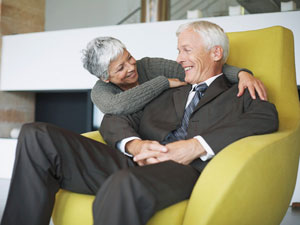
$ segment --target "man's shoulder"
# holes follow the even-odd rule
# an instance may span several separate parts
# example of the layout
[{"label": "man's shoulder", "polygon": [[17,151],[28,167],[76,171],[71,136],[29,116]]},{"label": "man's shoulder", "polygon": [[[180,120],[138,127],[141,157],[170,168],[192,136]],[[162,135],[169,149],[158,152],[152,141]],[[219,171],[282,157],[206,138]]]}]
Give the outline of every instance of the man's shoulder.
[{"label": "man's shoulder", "polygon": [[223,89],[235,88],[235,85],[237,88],[237,85],[235,84],[233,84],[227,79],[225,74],[222,74],[222,75],[218,77],[212,82],[210,86],[213,87],[217,86],[218,87],[225,88]]}]

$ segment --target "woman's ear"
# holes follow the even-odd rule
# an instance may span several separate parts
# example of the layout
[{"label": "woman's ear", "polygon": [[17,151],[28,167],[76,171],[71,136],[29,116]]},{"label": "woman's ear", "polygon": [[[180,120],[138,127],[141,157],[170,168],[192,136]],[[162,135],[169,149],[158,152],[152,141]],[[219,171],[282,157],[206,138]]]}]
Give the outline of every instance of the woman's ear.
[{"label": "woman's ear", "polygon": [[106,83],[109,83],[110,82],[109,78],[107,79],[103,79],[101,78],[102,81]]},{"label": "woman's ear", "polygon": [[214,61],[217,61],[215,62],[222,60],[223,54],[223,48],[220,46],[214,46],[213,49],[213,53],[212,51]]}]

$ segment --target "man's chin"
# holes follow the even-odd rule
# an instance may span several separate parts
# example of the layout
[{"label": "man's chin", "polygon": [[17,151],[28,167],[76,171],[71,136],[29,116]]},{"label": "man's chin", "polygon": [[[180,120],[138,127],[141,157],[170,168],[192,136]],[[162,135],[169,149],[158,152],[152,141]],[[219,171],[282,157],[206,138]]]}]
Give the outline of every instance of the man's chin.
[{"label": "man's chin", "polygon": [[185,75],[185,82],[189,83],[190,84],[194,83],[193,82],[193,79],[192,81],[191,76],[187,75]]}]

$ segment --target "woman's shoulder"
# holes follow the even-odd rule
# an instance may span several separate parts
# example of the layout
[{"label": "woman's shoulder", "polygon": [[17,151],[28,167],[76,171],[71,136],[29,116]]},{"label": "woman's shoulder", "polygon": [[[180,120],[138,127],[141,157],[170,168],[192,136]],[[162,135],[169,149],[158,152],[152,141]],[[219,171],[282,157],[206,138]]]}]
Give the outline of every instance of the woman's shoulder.
[{"label": "woman's shoulder", "polygon": [[177,65],[177,62],[172,60],[158,57],[145,57],[143,58],[142,58],[138,60],[137,59],[137,64],[152,65],[159,64],[172,63],[176,63]]},{"label": "woman's shoulder", "polygon": [[99,79],[95,84],[92,89],[92,94],[97,94],[97,95],[110,93],[117,94],[115,93],[120,93],[121,91],[121,89],[114,85],[110,83],[107,83]]}]

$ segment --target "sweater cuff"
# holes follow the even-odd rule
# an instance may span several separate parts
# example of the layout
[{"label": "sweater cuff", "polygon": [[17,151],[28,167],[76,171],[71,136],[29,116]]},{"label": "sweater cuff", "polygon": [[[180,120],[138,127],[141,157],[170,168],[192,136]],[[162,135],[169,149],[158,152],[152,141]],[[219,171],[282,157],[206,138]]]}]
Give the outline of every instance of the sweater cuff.
[{"label": "sweater cuff", "polygon": [[252,71],[249,70],[245,68],[241,68],[238,72],[238,73],[242,71],[243,71],[250,73],[253,77],[253,75]]}]

